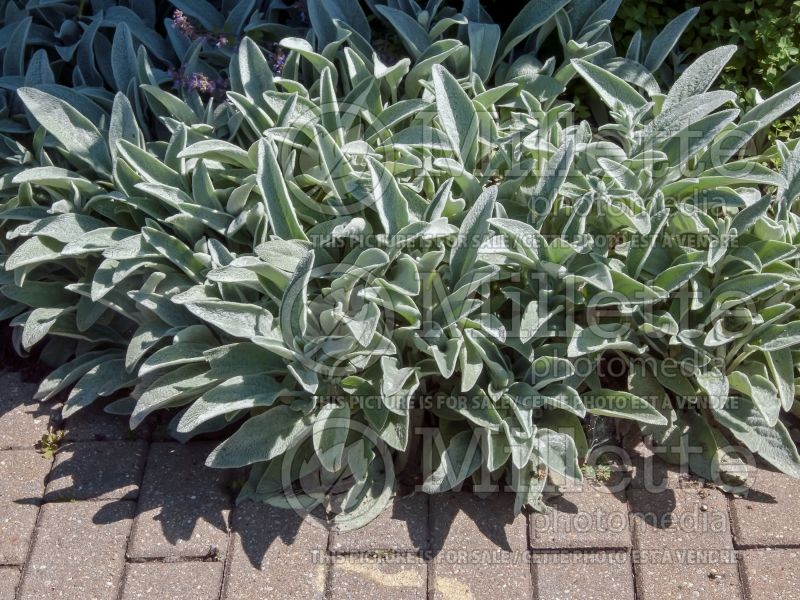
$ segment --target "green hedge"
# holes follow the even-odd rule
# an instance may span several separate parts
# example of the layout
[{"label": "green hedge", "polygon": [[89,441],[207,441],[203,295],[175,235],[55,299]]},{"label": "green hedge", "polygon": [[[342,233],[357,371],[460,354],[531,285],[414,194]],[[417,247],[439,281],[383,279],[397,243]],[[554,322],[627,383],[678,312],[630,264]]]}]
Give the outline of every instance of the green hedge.
[{"label": "green hedge", "polygon": [[[693,56],[725,44],[735,44],[740,48],[721,75],[721,87],[732,90],[752,104],[756,101],[751,88],[756,88],[766,97],[800,80],[800,68],[796,65],[800,54],[800,1],[770,0],[751,0],[744,2],[725,2],[710,0],[700,3],[689,0],[624,0],[612,26],[616,41],[625,48],[637,30],[641,29],[645,39],[654,35],[678,14],[695,6],[701,10],[687,29],[681,41],[683,51]],[[800,114],[795,113],[773,125],[771,135],[785,140],[800,134]]]}]

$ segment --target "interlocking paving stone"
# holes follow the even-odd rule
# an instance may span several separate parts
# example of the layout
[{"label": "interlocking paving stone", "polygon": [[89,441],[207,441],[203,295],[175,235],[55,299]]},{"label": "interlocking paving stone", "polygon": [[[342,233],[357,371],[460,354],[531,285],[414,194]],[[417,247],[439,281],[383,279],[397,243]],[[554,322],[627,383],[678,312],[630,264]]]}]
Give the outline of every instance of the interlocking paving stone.
[{"label": "interlocking paving stone", "polygon": [[549,502],[553,510],[549,514],[535,513],[531,515],[531,546],[536,549],[597,548],[627,548],[631,546],[631,538],[625,492],[614,489],[613,493],[609,488],[586,481],[580,488],[569,491]]},{"label": "interlocking paving stone", "polygon": [[425,599],[427,595],[427,568],[422,560],[413,556],[395,556],[373,557],[341,556],[335,558],[332,568],[331,587],[331,599],[336,600],[402,600]]},{"label": "interlocking paving stone", "polygon": [[45,486],[45,479],[52,463],[34,450],[0,450],[0,564],[22,564],[27,553]]},{"label": "interlocking paving stone", "polygon": [[345,533],[333,532],[331,540],[331,551],[338,553],[374,552],[381,550],[390,550],[406,552],[423,552],[428,546],[428,497],[422,493],[397,500],[376,519],[365,527]]},{"label": "interlocking paving stone", "polygon": [[16,567],[0,567],[0,600],[14,600],[16,587],[18,585],[19,577],[19,569]]},{"label": "interlocking paving stone", "polygon": [[135,506],[133,502],[123,501],[106,502],[72,502],[45,504],[42,508],[30,556],[24,573],[20,591],[20,600],[75,599],[116,600],[123,571],[125,546]]},{"label": "interlocking paving stone", "polygon": [[631,458],[632,476],[629,487],[636,489],[643,489],[655,493],[663,491],[668,488],[678,488],[691,483],[697,480],[690,475],[686,467],[682,467],[670,464],[648,449],[639,445]]},{"label": "interlocking paving stone", "polygon": [[65,430],[64,441],[78,441],[82,442],[95,441],[132,441],[138,439],[146,439],[148,434],[148,428],[146,423],[131,431],[128,425],[128,419],[121,416],[107,413],[103,410],[103,403],[96,402],[80,411],[66,420],[63,426]]},{"label": "interlocking paving stone", "polygon": [[127,564],[121,600],[156,600],[166,599],[218,600],[224,565],[220,562],[204,562],[193,561],[189,562],[156,563],[158,562]]},{"label": "interlocking paving stone", "polygon": [[745,498],[734,498],[731,502],[732,521],[736,543],[743,546],[775,546],[800,544],[800,528],[797,524],[800,520],[800,481],[780,473],[760,468],[755,474],[752,488]]},{"label": "interlocking paving stone", "polygon": [[744,584],[750,600],[787,600],[800,596],[800,571],[797,567],[800,556],[800,549],[757,549],[742,552],[742,560]]},{"label": "interlocking paving stone", "polygon": [[472,494],[452,493],[431,496],[431,545],[434,558],[434,597],[441,600],[462,599],[481,600],[485,598],[502,598],[506,600],[531,597],[532,591],[530,565],[527,548],[527,524],[524,515],[513,515],[514,494],[499,493],[483,499]]},{"label": "interlocking paving stone", "polygon": [[533,553],[532,558],[536,591],[535,597],[550,600],[573,600],[577,598],[584,600],[634,600],[635,592],[630,557],[627,551],[614,552],[569,552]]},{"label": "interlocking paving stone", "polygon": [[328,530],[308,519],[304,520],[291,510],[277,508],[246,501],[235,509],[232,518],[232,537],[231,552],[222,597],[226,600],[273,598],[323,600],[327,568],[325,553],[328,540]]},{"label": "interlocking paving stone", "polygon": [[446,552],[436,558],[434,565],[434,580],[433,591],[435,600],[529,600],[532,596],[530,565],[523,554],[517,553],[494,557],[480,556],[484,552],[470,553],[471,559],[443,559],[452,553]]},{"label": "interlocking paving stone", "polygon": [[722,493],[714,489],[701,488],[692,490],[670,490],[660,493],[650,493],[643,490],[632,490],[628,493],[634,526],[634,559],[640,600],[653,600],[665,598],[694,598],[734,600],[742,597],[730,531],[726,499]]},{"label": "interlocking paving stone", "polygon": [[53,403],[42,403],[31,398],[38,386],[23,382],[18,373],[0,373],[0,449],[17,448],[33,448],[41,439],[43,434],[46,433],[49,425],[57,423],[57,417],[58,407]]},{"label": "interlocking paving stone", "polygon": [[224,558],[227,546],[227,523],[231,500],[228,484],[231,472],[204,467],[204,462],[214,444],[194,443],[186,446],[174,443],[153,443],[150,447],[144,478],[139,495],[139,502],[127,555],[133,558],[215,557]]},{"label": "interlocking paving stone", "polygon": [[45,502],[72,500],[105,499],[120,499],[133,500],[138,496],[139,484],[141,480],[147,446],[145,441],[111,441],[107,442],[76,442],[63,445],[57,452],[46,490]]},{"label": "interlocking paving stone", "polygon": [[441,549],[476,549],[510,551],[523,550],[527,548],[526,520],[523,514],[513,515],[514,496],[510,493],[497,493],[487,498],[481,498],[473,494],[463,493],[446,493],[431,496],[431,545],[434,553]]}]

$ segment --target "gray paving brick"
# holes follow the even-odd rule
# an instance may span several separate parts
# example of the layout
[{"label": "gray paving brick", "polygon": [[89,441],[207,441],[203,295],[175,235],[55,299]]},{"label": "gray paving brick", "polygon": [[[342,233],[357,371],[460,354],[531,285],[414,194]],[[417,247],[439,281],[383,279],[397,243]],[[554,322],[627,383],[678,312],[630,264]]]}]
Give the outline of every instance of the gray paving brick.
[{"label": "gray paving brick", "polygon": [[124,568],[125,543],[130,529],[134,508],[134,502],[118,501],[114,502],[78,502],[45,504],[42,509],[30,557],[24,573],[20,591],[20,600],[77,599],[116,600]]},{"label": "gray paving brick", "polygon": [[309,520],[304,520],[292,511],[246,501],[235,509],[232,520],[232,539],[228,570],[223,591],[223,600],[274,598],[306,600],[323,599],[327,569],[325,554],[328,538],[328,531]]},{"label": "gray paving brick", "polygon": [[14,600],[16,588],[18,584],[20,574],[18,567],[0,567],[0,600]]},{"label": "gray paving brick", "polygon": [[699,549],[733,549],[731,537],[726,497],[716,489],[703,488],[698,490],[670,490],[660,493],[651,493],[641,490],[631,490],[628,495],[630,502],[637,548],[642,549],[657,549],[671,547],[687,547]]},{"label": "gray paving brick", "polygon": [[332,568],[331,585],[331,600],[424,600],[427,596],[427,568],[422,560],[414,556],[351,556],[340,556],[335,558]]},{"label": "gray paving brick", "polygon": [[578,489],[573,489],[550,501],[552,513],[533,513],[530,518],[531,528],[531,548],[538,549],[595,548],[627,548],[631,546],[631,538],[626,497],[623,491],[613,492],[604,486],[586,482]]},{"label": "gray paving brick", "polygon": [[800,520],[800,481],[779,473],[760,468],[755,474],[752,488],[744,498],[734,498],[731,503],[732,522],[736,544],[743,546],[775,546],[800,544],[800,529],[797,525]]},{"label": "gray paving brick", "polygon": [[750,599],[755,600],[786,600],[799,597],[800,589],[800,571],[796,568],[800,559],[800,549],[757,549],[742,552],[742,569],[745,588]]},{"label": "gray paving brick", "polygon": [[454,598],[470,598],[477,600],[500,597],[506,600],[531,597],[532,591],[530,565],[527,548],[527,522],[524,515],[513,515],[514,496],[509,493],[498,493],[485,498],[465,493],[434,494],[431,498],[431,547],[434,558],[434,597],[443,600]]},{"label": "gray paving brick", "polygon": [[613,552],[571,552],[533,553],[532,558],[536,591],[535,597],[550,600],[572,600],[578,598],[585,600],[635,600],[634,582],[630,558],[628,551],[621,550]]},{"label": "gray paving brick", "polygon": [[45,479],[52,463],[34,450],[0,450],[0,564],[23,564],[28,549],[45,486]]},{"label": "gray paving brick", "polygon": [[110,441],[108,442],[76,442],[63,445],[56,455],[45,494],[45,501],[85,500],[92,499],[120,499],[133,500],[138,496],[139,486],[142,476],[147,446],[145,441]]},{"label": "gray paving brick", "polygon": [[41,439],[50,424],[57,424],[58,407],[53,403],[42,403],[31,399],[37,386],[33,384],[22,382],[18,373],[0,373],[0,449],[17,448],[33,448]]},{"label": "gray paving brick", "polygon": [[204,562],[193,561],[183,562],[160,563],[156,562],[127,564],[121,600],[218,600],[224,565],[220,562]]},{"label": "gray paving brick", "polygon": [[668,463],[656,455],[632,458],[633,475],[629,487],[636,489],[644,489],[651,492],[659,492],[669,488],[677,488],[682,487],[687,483],[695,480],[688,473],[677,466]]},{"label": "gray paving brick", "polygon": [[496,493],[485,499],[469,493],[446,493],[431,496],[431,548],[435,554],[439,550],[477,549],[509,551],[523,550],[527,548],[526,520],[524,514],[513,515],[514,496],[509,493]]},{"label": "gray paving brick", "polygon": [[434,561],[433,595],[436,600],[518,600],[528,600],[532,597],[531,566],[524,552],[509,553],[481,550],[465,554],[461,552],[443,551]]},{"label": "gray paving brick", "polygon": [[422,552],[428,547],[428,497],[421,493],[415,495],[397,500],[376,519],[363,528],[343,533],[333,532],[331,539],[331,551],[338,553],[353,553],[392,550],[399,552]]},{"label": "gray paving brick", "polygon": [[150,448],[128,551],[130,558],[213,557],[224,558],[227,546],[228,518],[231,502],[227,483],[231,472],[204,467],[204,462],[213,445],[198,443],[184,445],[173,443],[152,443]]},{"label": "gray paving brick", "polygon": [[694,490],[669,490],[658,495],[641,490],[630,490],[629,495],[634,525],[634,557],[638,596],[642,600],[659,600],[665,598],[702,598],[726,600],[741,598],[741,589],[730,531],[726,500],[723,494],[716,490],[702,488]]}]

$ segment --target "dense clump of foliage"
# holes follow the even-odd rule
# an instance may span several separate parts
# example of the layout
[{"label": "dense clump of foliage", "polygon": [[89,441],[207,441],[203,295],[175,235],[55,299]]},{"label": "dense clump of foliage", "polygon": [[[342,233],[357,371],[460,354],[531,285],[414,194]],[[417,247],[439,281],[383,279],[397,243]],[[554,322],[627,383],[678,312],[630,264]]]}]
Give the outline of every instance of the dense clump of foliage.
[{"label": "dense clump of foliage", "polygon": [[[667,88],[656,74],[674,50],[683,22],[670,24],[652,40],[618,57],[609,26],[619,2],[532,0],[504,30],[473,0],[458,9],[433,0],[424,7],[411,0],[368,2],[370,15],[346,0],[316,0],[292,9],[311,24],[295,27],[244,0],[222,3],[223,12],[204,2],[176,3],[170,26],[195,39],[181,59],[209,55],[225,90],[171,89],[146,44],[133,34],[111,39],[113,73],[126,68],[137,85],[60,87],[12,74],[9,118],[28,126],[32,136],[4,137],[0,170],[0,318],[10,320],[19,353],[37,349],[60,364],[38,389],[43,401],[69,389],[63,410],[66,418],[101,398],[112,398],[105,410],[128,416],[134,429],[159,409],[178,409],[169,429],[179,441],[223,430],[229,435],[207,459],[211,467],[252,467],[241,497],[308,509],[324,504],[341,527],[357,527],[375,516],[397,492],[400,471],[427,493],[443,492],[464,483],[501,484],[516,492],[517,506],[541,509],[544,485],[579,478],[588,449],[582,425],[589,414],[633,422],[670,460],[688,460],[693,471],[724,486],[741,483],[740,444],[789,475],[800,476],[800,458],[783,421],[795,409],[796,354],[800,346],[797,200],[800,196],[800,151],[778,144],[779,170],[738,154],[752,138],[800,102],[800,87],[792,87],[743,112],[733,92],[709,89],[736,49],[727,45],[703,54]],[[575,119],[572,89],[585,89],[595,120]],[[278,47],[238,32],[282,32]],[[394,34],[391,52],[373,40],[373,27]],[[93,117],[65,97],[64,88],[92,105]],[[234,13],[242,24],[230,40],[226,26]],[[613,360],[624,367],[614,378],[603,367]]]}]

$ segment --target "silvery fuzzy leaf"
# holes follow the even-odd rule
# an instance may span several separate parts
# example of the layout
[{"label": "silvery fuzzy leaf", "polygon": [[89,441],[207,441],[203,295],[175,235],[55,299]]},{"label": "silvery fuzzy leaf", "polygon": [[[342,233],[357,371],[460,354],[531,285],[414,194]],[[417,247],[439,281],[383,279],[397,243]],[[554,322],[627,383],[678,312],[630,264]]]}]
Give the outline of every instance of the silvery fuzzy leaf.
[{"label": "silvery fuzzy leaf", "polygon": [[149,183],[168,186],[179,189],[184,188],[184,181],[182,176],[153,155],[126,140],[122,139],[117,141],[117,152],[133,169],[139,177]]},{"label": "silvery fuzzy leaf", "polygon": [[207,371],[207,365],[199,365],[191,364],[183,366],[160,377],[151,384],[139,397],[130,419],[130,425],[133,430],[140,425],[148,415],[157,410],[169,406],[175,406],[188,403],[192,399],[200,395],[218,383],[219,381],[209,377]]},{"label": "silvery fuzzy leaf", "polygon": [[615,110],[619,107],[626,111],[631,112],[641,109],[648,103],[633,87],[612,73],[596,65],[579,59],[572,60],[572,65],[600,97],[609,109]]},{"label": "silvery fuzzy leaf", "polygon": [[370,157],[367,160],[371,176],[374,201],[374,208],[378,213],[384,232],[393,237],[411,222],[407,200],[402,194],[394,177],[389,171],[374,158]]},{"label": "silvery fuzzy leaf", "polygon": [[271,329],[273,318],[272,314],[262,307],[250,304],[212,300],[205,301],[191,301],[182,304],[187,310],[205,322],[218,328],[231,336],[248,339],[269,333]]},{"label": "silvery fuzzy leaf", "polygon": [[549,469],[561,476],[576,481],[582,481],[582,475],[578,462],[578,452],[574,440],[569,435],[544,428],[539,428],[534,435],[534,456]]},{"label": "silvery fuzzy leaf", "polygon": [[605,389],[599,389],[583,395],[583,400],[588,412],[596,415],[607,416],[625,419],[629,419],[644,423],[655,425],[666,425],[667,421],[662,414],[655,409],[649,402],[633,394],[621,391]]},{"label": "silvery fuzzy leaf", "polygon": [[200,281],[200,274],[206,270],[206,265],[198,259],[192,251],[184,244],[176,238],[150,227],[144,227],[142,230],[142,236],[148,245],[187,274],[194,281]]},{"label": "silvery fuzzy leaf", "polygon": [[763,417],[771,427],[778,423],[781,407],[781,402],[776,388],[766,377],[757,373],[747,373],[738,370],[727,374],[730,387],[751,399]]},{"label": "silvery fuzzy leaf", "polygon": [[489,237],[489,220],[493,213],[498,191],[496,185],[485,189],[470,209],[460,227],[458,237],[450,252],[450,260],[451,282],[458,282],[474,267],[480,246]]},{"label": "silvery fuzzy leaf", "polygon": [[643,66],[636,61],[622,58],[616,58],[608,61],[604,62],[602,66],[611,73],[625,81],[645,91],[651,97],[662,92],[655,77]]},{"label": "silvery fuzzy leaf", "polygon": [[488,80],[494,66],[495,57],[499,44],[502,32],[500,27],[492,23],[483,23],[471,21],[468,24],[467,30],[469,41],[471,65],[471,71],[475,73],[484,81]]},{"label": "silvery fuzzy leaf", "polygon": [[406,95],[411,98],[417,98],[425,87],[430,85],[429,81],[433,67],[438,64],[444,63],[447,59],[457,56],[461,53],[467,52],[467,48],[458,40],[450,39],[443,39],[432,43],[416,60],[414,65],[406,77],[405,81]]},{"label": "silvery fuzzy leaf", "polygon": [[[22,346],[25,350],[29,350],[34,346],[44,339],[58,319],[63,315],[71,311],[69,308],[55,308],[47,307],[45,308],[37,308],[28,313],[24,321],[21,339]],[[20,322],[20,317],[11,322],[15,324]]]},{"label": "silvery fuzzy leaf", "polygon": [[793,348],[800,345],[800,321],[793,321],[789,323],[770,325],[750,342],[755,346],[765,351],[772,352],[788,348]]},{"label": "silvery fuzzy leaf", "polygon": [[332,520],[337,531],[345,532],[357,529],[372,521],[385,511],[392,501],[395,483],[393,466],[390,461],[375,459],[370,464],[366,480],[368,485],[355,487],[351,490],[360,492],[357,496],[348,498],[349,502],[346,510],[337,513]]},{"label": "silvery fuzzy leaf", "polygon": [[702,262],[688,262],[675,265],[658,274],[656,278],[651,282],[652,287],[656,288],[660,288],[667,292],[675,291],[697,275],[704,265]]},{"label": "silvery fuzzy leaf", "polygon": [[747,398],[736,397],[728,399],[723,407],[714,410],[714,415],[717,421],[729,431],[736,439],[773,466],[794,477],[800,477],[800,457],[788,431],[779,420],[774,426],[769,426],[752,401]]},{"label": "silvery fuzzy leaf", "polygon": [[644,66],[652,72],[656,72],[675,45],[685,29],[701,9],[694,7],[682,13],[669,22],[659,34],[653,40],[644,61]]},{"label": "silvery fuzzy leaf", "polygon": [[280,40],[280,45],[286,49],[295,52],[300,56],[309,61],[320,73],[327,67],[335,78],[338,72],[332,62],[322,55],[315,52],[312,45],[305,39],[294,37],[288,37]]},{"label": "silvery fuzzy leaf", "polygon": [[261,50],[251,38],[245,36],[241,41],[239,47],[237,67],[238,66],[237,78],[232,78],[232,82],[236,83],[247,98],[257,105],[262,104],[265,92],[275,90],[273,79],[272,70],[268,64]]},{"label": "silvery fuzzy leaf", "polygon": [[557,197],[571,169],[575,153],[575,143],[570,137],[558,149],[548,161],[544,169],[541,173],[529,201],[529,205],[531,216],[531,221],[534,226],[540,229],[543,222],[550,212]]},{"label": "silvery fuzzy leaf", "polygon": [[453,148],[456,152],[459,159],[467,170],[471,170],[477,158],[478,144],[479,122],[475,107],[456,79],[441,65],[434,65],[432,72],[437,111],[441,127],[450,140]]},{"label": "silvery fuzzy leaf", "polygon": [[31,114],[82,166],[94,170],[102,175],[109,175],[111,171],[110,153],[103,136],[94,124],[64,101],[38,89],[22,87],[17,93]]},{"label": "silvery fuzzy leaf", "polygon": [[143,139],[143,135],[139,127],[135,113],[128,98],[120,91],[115,96],[109,123],[108,144],[111,153],[112,159],[116,160],[118,151],[117,147],[119,140],[125,140],[130,143],[137,146],[142,147],[144,143]]},{"label": "silvery fuzzy leaf", "polygon": [[258,167],[257,180],[269,221],[270,226],[277,236],[285,240],[296,239],[303,240],[307,239],[300,225],[295,211],[271,142],[263,139],[259,142],[258,153]]},{"label": "silvery fuzzy leaf", "polygon": [[97,218],[87,215],[75,213],[67,213],[47,217],[18,227],[6,235],[8,239],[33,236],[49,238],[65,244],[71,242],[92,231],[103,228],[105,224]]},{"label": "silvery fuzzy leaf", "polygon": [[144,84],[140,86],[145,95],[148,105],[153,112],[159,116],[166,119],[176,119],[182,123],[189,125],[196,125],[198,122],[198,117],[194,110],[187,104],[179,98],[155,85],[149,84]]},{"label": "silvery fuzzy leaf", "polygon": [[236,145],[222,140],[203,140],[190,145],[180,152],[177,157],[183,159],[202,158],[217,161],[226,164],[231,164],[243,167],[249,169],[255,168],[255,164],[251,160],[248,152]]},{"label": "silvery fuzzy leaf", "polygon": [[12,183],[17,184],[27,183],[60,189],[68,191],[74,186],[79,190],[86,193],[93,194],[101,192],[100,188],[90,181],[77,173],[62,168],[50,166],[43,167],[32,167],[18,173],[12,178]]},{"label": "silvery fuzzy leaf", "polygon": [[119,356],[119,352],[93,351],[78,356],[66,362],[51,372],[43,379],[33,397],[37,400],[48,401],[60,392],[73,384],[90,371],[100,364],[111,362]]},{"label": "silvery fuzzy leaf", "polygon": [[735,101],[736,97],[734,93],[722,90],[716,90],[689,97],[679,104],[670,106],[657,115],[641,132],[641,143],[650,142],[658,144],[677,134],[682,130],[693,125],[726,103]]},{"label": "silvery fuzzy leaf", "polygon": [[138,68],[137,58],[130,29],[126,23],[121,23],[117,26],[114,36],[111,51],[111,61],[112,71],[117,90],[124,93],[132,82],[137,82]]},{"label": "silvery fuzzy leaf", "polygon": [[129,374],[126,370],[122,359],[104,362],[95,366],[84,374],[70,392],[69,396],[62,409],[62,418],[68,418],[91,404],[100,397],[106,397],[123,388],[133,385],[136,381],[136,377]]},{"label": "silvery fuzzy leaf", "polygon": [[195,363],[199,363],[207,361],[204,354],[210,347],[208,343],[188,342],[182,342],[175,340],[172,345],[163,348],[157,351],[147,358],[141,365],[138,371],[138,375],[142,377],[163,369]]},{"label": "silvery fuzzy leaf", "polygon": [[30,15],[18,21],[6,43],[2,69],[3,77],[19,75],[23,74],[25,66],[25,51],[31,26],[33,19]]},{"label": "silvery fuzzy leaf", "polygon": [[295,347],[295,339],[305,335],[307,326],[307,316],[306,312],[308,303],[307,290],[315,257],[314,251],[308,251],[300,260],[285,291],[280,304],[279,319],[282,336],[285,343],[290,348]]},{"label": "silvery fuzzy leaf", "polygon": [[777,389],[783,410],[790,410],[794,400],[794,364],[792,360],[791,351],[787,348],[768,352],[763,352],[773,381]]},{"label": "silvery fuzzy leaf", "polygon": [[234,377],[209,390],[192,403],[190,407],[182,414],[176,428],[177,433],[188,434],[193,433],[205,423],[213,419],[239,411],[271,406],[280,395],[282,388],[272,377],[261,375],[250,375]]},{"label": "silvery fuzzy leaf", "polygon": [[312,436],[314,448],[318,458],[323,468],[330,472],[337,472],[345,466],[342,462],[345,446],[350,429],[350,408],[346,403],[340,404],[331,403],[322,407],[316,415],[312,427]]},{"label": "silvery fuzzy leaf", "polygon": [[270,409],[245,421],[237,431],[213,450],[206,461],[207,466],[215,468],[234,468],[274,459],[305,439],[310,434],[312,425],[309,418],[285,405],[281,405]]},{"label": "silvery fuzzy leaf", "polygon": [[390,6],[384,5],[376,5],[375,10],[382,16],[387,19],[397,32],[400,37],[403,44],[415,61],[430,44],[428,35],[424,28],[414,19],[404,12]]},{"label": "silvery fuzzy leaf", "polygon": [[499,43],[499,51],[495,60],[499,61],[506,57],[521,41],[543,26],[560,10],[568,4],[570,0],[531,0],[515,17],[504,33]]},{"label": "silvery fuzzy leaf", "polygon": [[620,350],[636,354],[640,354],[640,348],[633,342],[620,336],[615,332],[607,332],[600,324],[585,328],[575,325],[568,344],[568,357],[572,358],[608,350]]},{"label": "silvery fuzzy leaf", "polygon": [[441,454],[439,464],[436,468],[426,479],[423,484],[423,492],[428,493],[440,493],[453,489],[464,481],[480,466],[482,459],[478,438],[472,430],[466,430],[453,436]]},{"label": "silvery fuzzy leaf", "polygon": [[50,60],[45,49],[41,48],[33,53],[29,61],[25,72],[24,85],[27,87],[37,87],[43,84],[55,84],[55,77],[50,64]]},{"label": "silvery fuzzy leaf", "polygon": [[747,123],[754,122],[758,124],[758,128],[761,129],[787,112],[795,107],[800,101],[800,81],[775,94],[748,111],[741,118],[741,123]]},{"label": "silvery fuzzy leaf", "polygon": [[706,92],[736,51],[736,46],[728,45],[708,51],[693,61],[684,71],[671,87],[664,102],[663,111],[679,104],[690,97]]}]

